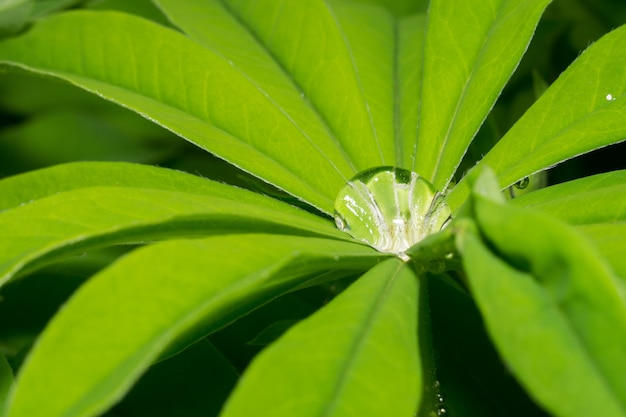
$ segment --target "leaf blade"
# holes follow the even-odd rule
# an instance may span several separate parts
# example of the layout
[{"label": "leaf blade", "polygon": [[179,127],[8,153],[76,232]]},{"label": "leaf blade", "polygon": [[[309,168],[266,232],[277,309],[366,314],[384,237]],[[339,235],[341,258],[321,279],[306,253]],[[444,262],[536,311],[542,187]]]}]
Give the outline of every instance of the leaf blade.
[{"label": "leaf blade", "polygon": [[[305,284],[318,272],[330,269],[360,270],[378,262],[381,256],[370,248],[355,244],[328,240],[266,235],[230,236],[191,240],[173,241],[152,245],[134,252],[94,277],[80,289],[45,330],[21,371],[11,397],[7,417],[30,416],[95,416],[121,397],[146,368],[169,346],[182,338],[190,343],[283,293]],[[246,253],[246,262],[241,262],[240,256]]]},{"label": "leaf blade", "polygon": [[333,162],[344,178],[349,178],[356,173],[355,168],[340,145],[322,116],[315,107],[303,97],[304,93],[287,72],[253,35],[220,0],[201,1],[193,0],[183,3],[170,0],[157,0],[153,2],[166,14],[168,18],[189,36],[214,53],[228,60],[230,64],[252,82],[264,94],[271,98],[271,103],[282,111],[308,140]]},{"label": "leaf blade", "polygon": [[382,165],[388,165],[397,166],[398,162],[395,150],[394,102],[395,88],[395,57],[396,45],[398,41],[396,31],[397,20],[385,7],[372,4],[356,3],[349,0],[330,0],[332,12],[343,34],[347,46],[354,62],[354,70],[358,78],[362,94],[362,99],[365,104],[376,141],[382,155]]},{"label": "leaf blade", "polygon": [[396,42],[396,70],[395,77],[396,93],[395,97],[396,115],[396,158],[401,167],[411,170],[413,165],[413,154],[418,132],[419,110],[419,100],[421,88],[421,82],[423,75],[423,54],[426,19],[425,14],[417,14],[413,16],[404,17],[396,22],[397,35]]},{"label": "leaf blade", "polygon": [[4,356],[5,355],[0,354],[0,414],[5,407],[7,399],[8,394],[13,384],[13,380],[14,380],[12,368]]},{"label": "leaf blade", "polygon": [[324,118],[347,153],[358,171],[385,164],[385,154],[378,141],[372,119],[365,100],[362,83],[342,27],[329,5],[320,0],[307,0],[299,2],[264,0],[260,1],[238,0],[224,0],[224,4],[248,27],[293,78]]},{"label": "leaf blade", "polygon": [[[626,251],[626,243],[623,238],[626,233],[626,222],[614,223],[591,224],[583,225],[578,227],[596,246],[605,258],[610,262],[613,269],[618,276],[622,281],[625,287],[626,285],[626,259],[623,255]],[[626,287],[624,291],[626,294]]]},{"label": "leaf blade", "polygon": [[[111,12],[76,11],[61,14],[41,21],[23,36],[0,43],[0,61],[64,79],[140,113],[190,141],[327,212],[331,212],[336,190],[343,185],[346,178],[320,150],[306,138],[281,110],[271,105],[271,100],[248,79],[230,65],[227,60],[174,31],[134,16]],[[302,169],[301,156],[307,154],[306,170]]]},{"label": "leaf blade", "polygon": [[[606,35],[589,47],[544,93],[478,164],[492,167],[500,179],[502,188],[506,188],[522,178],[589,151],[622,141],[626,138],[626,127],[621,122],[626,114],[626,75],[623,70],[626,58],[622,45],[626,42],[626,26],[622,26]],[[457,209],[469,193],[466,181],[462,181],[451,191],[448,202]]]},{"label": "leaf blade", "polygon": [[[295,413],[304,416],[333,416],[356,415],[368,416],[413,414],[419,402],[419,361],[417,355],[417,278],[398,259],[392,259],[371,270],[324,308],[292,328],[274,344],[261,353],[248,370],[222,413],[223,417],[249,416],[252,411],[261,416],[291,416]],[[316,367],[309,367],[311,358],[315,358]],[[395,343],[385,343],[392,339]]]},{"label": "leaf blade", "polygon": [[516,67],[530,40],[541,15],[550,0],[509,0],[477,1],[454,4],[442,0],[430,2],[424,58],[423,81],[420,111],[418,136],[413,154],[413,170],[428,179],[437,189],[442,190],[447,187],[468,146],[491,108],[504,85]]},{"label": "leaf blade", "polygon": [[301,226],[314,235],[324,234],[325,229],[328,237],[346,239],[331,223],[298,209],[265,198],[253,198],[251,202],[239,201],[236,196],[249,197],[261,197],[232,188],[231,198],[213,197],[180,192],[122,187],[91,187],[53,195],[19,207],[0,213],[0,242],[1,252],[0,275],[2,284],[22,270],[79,250],[117,243],[143,242],[156,239],[197,236],[209,233],[264,231],[270,233],[293,233]]},{"label": "leaf blade", "polygon": [[202,195],[230,199],[266,207],[285,208],[285,204],[268,197],[242,189],[176,170],[144,165],[121,162],[74,162],[28,172],[3,179],[0,183],[0,211],[19,206],[58,193],[92,187],[123,187],[160,190]]},{"label": "leaf blade", "polygon": [[600,174],[547,187],[525,194],[512,200],[513,204],[525,207],[534,207],[564,220],[571,224],[581,225],[585,224],[618,222],[626,220],[626,171],[616,171],[610,173]]},{"label": "leaf blade", "polygon": [[474,207],[483,241],[476,232],[468,231],[459,241],[471,287],[494,342],[521,382],[540,404],[558,416],[582,416],[591,413],[619,416],[626,415],[624,371],[615,361],[626,349],[626,341],[622,338],[626,331],[626,309],[619,282],[589,243],[580,235],[564,225],[540,213],[496,204],[474,195]]}]

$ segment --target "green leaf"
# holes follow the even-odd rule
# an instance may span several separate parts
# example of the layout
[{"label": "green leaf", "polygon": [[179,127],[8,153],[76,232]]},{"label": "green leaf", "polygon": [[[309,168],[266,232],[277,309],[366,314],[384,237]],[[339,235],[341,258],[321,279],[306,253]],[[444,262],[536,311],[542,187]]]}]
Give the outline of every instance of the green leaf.
[{"label": "green leaf", "polygon": [[513,204],[525,207],[534,207],[560,218],[572,224],[585,224],[624,221],[626,220],[626,170],[600,174],[555,185],[523,195],[512,200]]},{"label": "green leaf", "polygon": [[34,4],[33,11],[33,18],[39,18],[48,14],[50,14],[56,11],[78,5],[82,0],[36,0]]},{"label": "green leaf", "polygon": [[4,356],[5,355],[0,354],[0,414],[5,406],[8,394],[10,390],[13,383],[13,372],[11,367]]},{"label": "green leaf", "polygon": [[498,204],[474,195],[474,208],[479,228],[485,242],[469,226],[459,234],[459,249],[462,253],[470,287],[483,316],[492,339],[511,370],[538,403],[557,416],[626,416],[626,366],[623,359],[626,348],[626,305],[619,282],[591,244],[572,229],[541,213]]},{"label": "green leaf", "polygon": [[258,204],[263,198],[251,203],[238,200],[237,195],[253,194],[232,188],[231,198],[207,196],[171,191],[123,187],[91,187],[53,195],[7,211],[0,212],[0,285],[25,268],[32,268],[70,254],[91,248],[120,243],[140,243],[163,238],[200,236],[212,233],[260,232],[325,236],[341,239],[349,239],[345,234],[337,230],[331,222],[282,203],[270,201],[271,204]]},{"label": "green leaf", "polygon": [[401,17],[416,13],[421,13],[426,12],[428,0],[350,0],[356,3],[367,3],[385,7],[396,15]]},{"label": "green leaf", "polygon": [[593,224],[585,225],[578,227],[595,245],[606,259],[610,262],[612,267],[615,272],[621,279],[621,281],[624,285],[624,292],[626,295],[626,258],[624,255],[626,252],[626,239],[623,238],[626,236],[626,221],[619,223],[613,223]]},{"label": "green leaf", "polygon": [[293,327],[286,334],[256,357],[225,406],[222,417],[254,416],[365,416],[412,416],[420,402],[420,367],[417,342],[417,315],[418,281],[413,272],[398,259],[391,259],[369,271],[335,299],[316,313]]},{"label": "green leaf", "polygon": [[[622,48],[626,41],[626,25],[606,35],[587,49],[549,88],[483,159],[479,164],[491,166],[496,172],[504,188],[527,176],[565,160],[595,149],[622,141],[626,138],[626,124],[622,123],[626,115],[626,76],[623,70],[626,65],[626,49]],[[469,191],[464,181],[450,193],[448,202],[454,211],[466,197]]]},{"label": "green leaf", "polygon": [[413,155],[415,143],[417,139],[419,116],[419,100],[423,73],[423,51],[426,22],[426,17],[422,14],[407,17],[399,21],[396,26],[398,32],[396,46],[397,50],[395,54],[397,62],[395,86],[396,90],[396,159],[401,167],[411,170],[413,163]]},{"label": "green leaf", "polygon": [[222,1],[216,0],[203,1],[191,0],[184,3],[170,0],[155,0],[155,2],[175,25],[181,28],[189,36],[217,55],[223,57],[262,92],[270,97],[272,102],[290,119],[292,123],[300,128],[303,135],[331,160],[336,160],[339,168],[344,176],[349,178],[357,171],[353,164],[347,164],[345,152],[334,136],[319,110],[306,99],[304,90],[295,82],[290,74],[285,70],[271,53]]},{"label": "green leaf", "polygon": [[158,8],[152,0],[136,0],[132,1],[122,0],[91,0],[86,6],[87,8],[95,10],[107,10],[120,11],[125,13],[132,14],[142,17],[165,26],[170,26],[170,22],[168,20]]},{"label": "green leaf", "polygon": [[95,276],[82,287],[55,317],[46,329],[23,366],[12,394],[6,417],[82,417],[98,415],[123,396],[146,368],[171,345],[188,344],[215,330],[283,293],[304,285],[321,271],[334,270],[362,270],[376,264],[382,256],[370,248],[357,244],[320,239],[270,235],[229,235],[200,239],[159,243],[137,250]]},{"label": "green leaf", "polygon": [[423,85],[419,110],[419,128],[417,141],[412,156],[412,170],[427,178],[437,189],[442,190],[447,187],[466,150],[525,51],[543,12],[551,0],[478,0],[459,2],[452,2],[445,0],[431,0],[429,7],[427,29],[424,51]]},{"label": "green leaf", "polygon": [[280,210],[286,208],[285,204],[264,196],[248,191],[175,170],[121,162],[90,162],[71,163],[29,172],[3,179],[0,183],[0,210],[18,206],[41,198],[68,191],[92,187],[123,187],[152,189],[202,195],[235,200],[241,202]]},{"label": "green leaf", "polygon": [[[381,165],[398,166],[395,139],[395,131],[397,123],[394,119],[395,103],[397,99],[394,95],[399,94],[396,84],[397,66],[401,60],[395,55],[399,52],[395,47],[398,41],[398,24],[391,13],[382,6],[364,3],[360,4],[349,0],[332,0],[327,3],[332,7],[331,11],[351,57],[362,97],[360,100],[364,102],[377,144],[382,154]],[[355,138],[346,137],[345,141],[354,142]],[[360,154],[355,152],[357,162],[361,159]],[[368,168],[373,165],[365,166],[360,167]]]},{"label": "green leaf", "polygon": [[0,37],[12,35],[24,28],[27,24],[36,19],[55,12],[62,9],[77,5],[82,0],[2,0],[0,3]]},{"label": "green leaf", "polygon": [[[335,11],[323,0],[282,1],[268,0],[226,0],[222,2],[234,16],[254,34],[285,71],[290,74],[298,87],[317,110],[343,148],[357,171],[392,163],[393,149],[387,149],[378,132],[365,89],[364,79],[358,64],[368,65],[366,72],[377,73],[370,70],[373,63],[358,61],[350,46],[350,40]],[[381,13],[378,18],[384,21],[390,19]]]},{"label": "green leaf", "polygon": [[168,416],[201,417],[212,417],[217,416],[224,402],[239,377],[234,369],[216,348],[208,340],[204,339],[189,347],[179,354],[173,357],[151,366],[120,404],[114,407],[116,414],[122,417],[145,417]]},{"label": "green leaf", "polygon": [[[317,129],[299,125],[290,114],[292,106],[297,114],[307,104],[297,89],[292,88],[289,103],[278,102],[227,58],[206,48],[177,32],[137,17],[113,12],[78,11],[65,13],[43,20],[22,36],[0,44],[0,61],[64,79],[140,113],[196,144],[327,212],[331,213],[336,190],[354,173],[343,156],[331,152],[322,144],[329,133],[323,126]],[[332,84],[333,96],[328,111],[337,111],[336,86]],[[352,127],[350,138],[364,133],[341,118],[341,125]],[[312,74],[311,63],[303,59],[303,64]],[[357,140],[353,144],[369,149],[365,144]],[[317,134],[314,140],[308,135]],[[334,141],[330,136],[325,142]]]},{"label": "green leaf", "polygon": [[31,16],[35,4],[35,0],[4,0],[0,5],[0,37],[11,35],[21,29],[28,21]]},{"label": "green leaf", "polygon": [[425,14],[410,14],[396,17],[382,8],[391,6],[388,3],[377,5],[351,0],[331,0],[329,3],[349,46],[363,91],[363,95],[375,129],[375,134],[383,152],[386,165],[401,166],[412,151],[417,132],[417,114],[419,91],[421,85],[422,49],[425,25]]}]

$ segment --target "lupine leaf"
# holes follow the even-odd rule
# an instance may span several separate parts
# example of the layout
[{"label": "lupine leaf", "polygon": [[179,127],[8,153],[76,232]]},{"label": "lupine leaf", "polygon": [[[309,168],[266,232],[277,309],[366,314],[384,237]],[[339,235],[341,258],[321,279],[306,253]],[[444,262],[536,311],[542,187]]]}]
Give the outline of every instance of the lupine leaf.
[{"label": "lupine leaf", "polygon": [[11,387],[13,383],[13,372],[11,368],[4,355],[0,354],[0,414],[2,411],[6,403],[7,396]]},{"label": "lupine leaf", "polygon": [[470,226],[459,235],[459,248],[462,253],[470,287],[496,346],[514,374],[539,404],[559,417],[596,415],[626,416],[626,370],[621,359],[626,351],[626,304],[617,278],[591,245],[578,233],[544,214],[492,202],[474,195],[474,209],[482,238]]},{"label": "lupine leaf", "polygon": [[413,162],[413,154],[418,132],[420,90],[422,86],[423,68],[423,51],[426,22],[426,15],[413,15],[400,20],[397,24],[397,45],[396,57],[397,61],[396,76],[396,149],[398,165],[411,171]]},{"label": "lupine leaf", "polygon": [[[202,147],[325,211],[331,212],[336,190],[341,187],[350,174],[342,155],[328,153],[308,136],[309,132],[292,119],[288,111],[223,56],[209,50],[177,32],[137,17],[120,13],[79,11],[65,13],[43,20],[22,36],[0,43],[0,62],[14,65],[62,78],[147,116],[158,123]],[[293,7],[306,9],[306,5],[296,2]],[[336,71],[337,76],[344,77],[343,71]],[[306,106],[299,95],[300,107]],[[323,48],[323,43],[315,43],[316,47]],[[315,72],[307,63],[308,72]],[[329,111],[337,110],[329,104]]]},{"label": "lupine leaf", "polygon": [[626,249],[626,222],[620,222],[618,223],[607,223],[583,225],[578,228],[586,235],[587,235],[600,251],[605,258],[610,262],[612,267],[615,272],[621,279],[624,284],[624,293],[626,297],[626,256],[624,256]]},{"label": "lupine leaf", "polygon": [[370,110],[356,59],[351,51],[348,38],[332,8],[323,0],[282,1],[268,0],[223,0],[224,5],[253,34],[276,59],[280,66],[293,77],[294,82],[320,113],[358,171],[373,167],[392,163],[388,156],[393,154],[393,149],[385,149],[378,135],[373,116]]},{"label": "lupine leaf", "polygon": [[223,184],[183,172],[174,170],[137,164],[117,162],[97,162],[92,161],[69,163],[13,176],[0,180],[0,211],[62,192],[92,187],[118,187],[139,188],[171,191],[229,199],[280,210],[292,208],[274,199],[245,190]]},{"label": "lupine leaf", "polygon": [[443,0],[431,0],[429,7],[427,29],[424,51],[423,83],[419,110],[418,137],[412,156],[412,170],[425,177],[439,190],[446,188],[470,143],[526,50],[540,17],[551,0],[478,0],[458,2]]},{"label": "lupine leaf", "polygon": [[[626,116],[626,50],[623,46],[626,42],[626,25],[606,35],[587,49],[545,92],[537,101],[479,163],[493,168],[504,188],[527,176],[563,161],[598,148],[626,140],[626,124],[622,122]],[[448,203],[454,211],[469,194],[467,184],[464,180],[449,194]]]},{"label": "lupine leaf", "polygon": [[23,366],[9,401],[9,407],[6,417],[84,417],[97,415],[121,398],[147,367],[172,344],[179,344],[181,339],[190,343],[283,293],[304,285],[321,271],[334,270],[362,270],[378,262],[381,256],[370,248],[358,244],[320,239],[270,235],[230,235],[191,240],[178,240],[155,244],[135,251],[95,276],[80,288],[48,326]]},{"label": "lupine leaf", "polygon": [[295,326],[258,356],[244,374],[243,378],[225,406],[222,417],[257,416],[353,416],[413,415],[419,402],[420,386],[420,370],[417,341],[417,319],[418,281],[413,272],[398,259],[392,259],[370,270],[326,306]]},{"label": "lupine leaf", "polygon": [[235,198],[214,197],[180,192],[123,187],[90,187],[53,195],[0,213],[0,284],[5,282],[23,269],[87,249],[105,245],[125,243],[141,243],[165,238],[199,236],[218,233],[249,232],[262,232],[327,236],[345,240],[345,235],[337,230],[332,223],[298,209],[279,203],[282,207],[264,207],[260,204],[239,201]]},{"label": "lupine leaf", "polygon": [[512,200],[514,204],[526,207],[534,207],[558,217],[572,224],[587,224],[622,221],[626,220],[626,171],[616,171],[611,173],[600,174],[563,183],[534,191],[523,195]]}]

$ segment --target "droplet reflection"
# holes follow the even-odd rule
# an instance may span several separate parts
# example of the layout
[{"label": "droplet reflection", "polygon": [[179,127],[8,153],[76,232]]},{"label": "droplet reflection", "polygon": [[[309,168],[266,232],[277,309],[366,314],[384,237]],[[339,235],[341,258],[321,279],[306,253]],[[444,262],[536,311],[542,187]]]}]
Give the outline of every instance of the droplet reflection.
[{"label": "droplet reflection", "polygon": [[355,238],[365,242],[379,251],[393,253],[405,261],[409,259],[404,253],[407,249],[427,236],[441,230],[450,216],[450,211],[444,200],[444,196],[440,193],[427,181],[414,172],[394,167],[380,167],[364,171],[353,178],[341,189],[335,201],[335,220],[337,227]]}]

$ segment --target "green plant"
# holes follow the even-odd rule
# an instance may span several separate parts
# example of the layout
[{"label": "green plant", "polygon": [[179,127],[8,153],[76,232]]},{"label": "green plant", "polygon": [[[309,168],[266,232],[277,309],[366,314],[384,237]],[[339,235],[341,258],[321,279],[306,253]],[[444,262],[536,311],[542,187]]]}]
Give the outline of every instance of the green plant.
[{"label": "green plant", "polygon": [[[62,79],[135,111],[291,195],[272,190],[263,195],[174,170],[126,163],[80,161],[25,173],[0,180],[0,277],[6,302],[29,292],[30,283],[55,281],[71,290],[88,277],[37,338],[22,365],[19,351],[0,357],[0,398],[6,397],[5,417],[67,416],[218,415],[226,416],[289,416],[532,415],[547,412],[556,416],[626,416],[626,306],[624,253],[626,172],[616,171],[534,190],[505,203],[501,191],[536,173],[585,152],[622,141],[626,136],[626,25],[611,32],[585,51],[483,157],[470,175],[454,177],[468,148],[495,141],[486,130],[470,145],[526,50],[548,0],[432,0],[425,15],[423,2],[334,0],[153,0],[183,33],[127,13],[83,10],[64,12],[38,21],[23,34],[0,42],[1,63]],[[409,248],[393,246],[393,255],[362,244],[379,239],[370,213],[336,221],[356,237],[336,229],[332,216],[336,208],[343,217],[357,188],[374,193],[387,221],[418,214],[394,211],[410,183],[421,216],[435,200],[436,229]],[[247,365],[247,355],[228,352],[242,338],[252,346],[270,344]],[[346,183],[362,171],[389,165],[410,171],[380,169]],[[20,370],[14,383],[11,366]],[[477,162],[466,157],[463,167]]]}]

